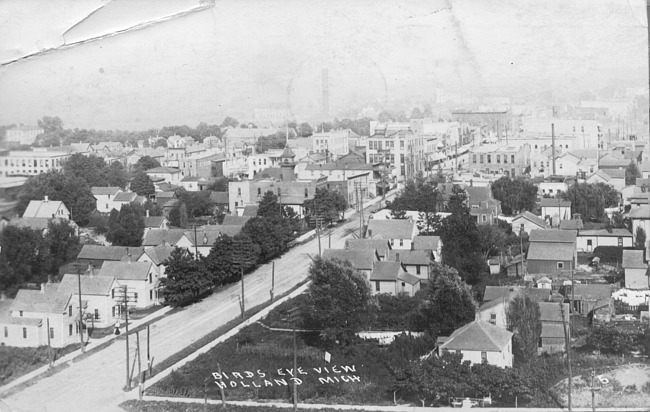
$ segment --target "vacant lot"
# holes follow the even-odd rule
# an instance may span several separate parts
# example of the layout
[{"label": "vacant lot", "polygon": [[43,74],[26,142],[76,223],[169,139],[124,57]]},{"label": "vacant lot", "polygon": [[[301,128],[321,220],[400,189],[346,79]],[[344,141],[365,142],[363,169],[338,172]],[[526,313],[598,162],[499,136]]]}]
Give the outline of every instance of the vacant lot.
[{"label": "vacant lot", "polygon": [[51,350],[45,346],[37,348],[20,348],[16,347],[0,346],[0,386],[4,385],[17,378],[49,363],[50,356],[54,356],[57,359],[79,348],[79,345],[71,345],[64,348]]}]

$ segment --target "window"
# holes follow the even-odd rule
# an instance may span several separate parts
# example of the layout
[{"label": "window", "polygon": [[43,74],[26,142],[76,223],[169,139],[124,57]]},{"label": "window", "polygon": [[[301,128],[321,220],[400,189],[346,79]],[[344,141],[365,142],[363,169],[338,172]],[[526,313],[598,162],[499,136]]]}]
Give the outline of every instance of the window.
[{"label": "window", "polygon": [[491,155],[488,154],[487,157],[487,163],[491,163]]},{"label": "window", "polygon": [[71,316],[72,316],[72,305],[69,305],[68,310],[68,315]]},{"label": "window", "polygon": [[8,328],[6,325],[4,328],[4,337],[7,338],[8,336]]},{"label": "window", "polygon": [[514,165],[515,161],[515,155],[511,155],[511,163],[513,163]]},{"label": "window", "polygon": [[108,205],[109,207],[108,202],[106,205],[105,203],[105,208],[108,209]]},{"label": "window", "polygon": [[508,160],[507,155],[504,155],[503,157],[503,161],[504,163],[508,163]]},{"label": "window", "polygon": [[592,241],[593,243],[592,239],[588,239],[587,242],[587,246],[591,246],[593,245]]},{"label": "window", "polygon": [[94,309],[94,319],[97,320],[99,319],[99,311],[98,309]]},{"label": "window", "polygon": [[111,292],[111,298],[114,299],[115,297],[115,289],[112,289]]},{"label": "window", "polygon": [[402,164],[405,163],[405,156],[404,154],[400,154],[400,161]]},{"label": "window", "polygon": [[54,328],[52,327],[49,328],[50,339],[54,339]]},{"label": "window", "polygon": [[474,165],[477,161],[477,156],[474,154],[472,158],[473,160]]},{"label": "window", "polygon": [[402,289],[403,288],[405,288],[405,282],[401,282]]},{"label": "window", "polygon": [[21,311],[23,310],[19,311],[19,316],[22,317],[23,317],[23,311]]},{"label": "window", "polygon": [[152,275],[153,274],[149,273],[149,282],[151,285],[152,281]]},{"label": "window", "polygon": [[305,188],[304,191],[304,196],[306,199],[309,195],[309,193],[308,188]]},{"label": "window", "polygon": [[[497,163],[501,163],[501,157],[500,155],[496,155],[496,161]],[[505,156],[504,157],[505,159]]]},{"label": "window", "polygon": [[22,329],[23,334],[23,338],[26,339],[27,337],[27,330],[24,326]]},{"label": "window", "polygon": [[134,293],[134,298],[137,303],[138,297],[138,293]]},{"label": "window", "polygon": [[154,291],[150,290],[150,300],[154,299],[153,298],[153,292]]},{"label": "window", "polygon": [[400,239],[400,246],[404,246],[404,240],[402,239]]},{"label": "window", "polygon": [[376,291],[380,291],[380,283],[379,281],[375,281],[375,289]]},{"label": "window", "polygon": [[482,216],[482,220],[483,222],[487,222],[487,217],[484,213]]},{"label": "window", "polygon": [[238,188],[237,191],[238,196],[241,196],[241,188]]},{"label": "window", "polygon": [[618,246],[621,247],[623,246],[623,239],[622,237],[618,237]]},{"label": "window", "polygon": [[490,316],[490,323],[494,325],[496,325],[496,315],[495,313],[491,313]]},{"label": "window", "polygon": [[482,363],[487,363],[487,352],[481,352],[481,359]]},{"label": "window", "polygon": [[557,268],[559,269],[563,269],[564,267],[564,262],[557,262]]},{"label": "window", "polygon": [[416,274],[420,275],[421,273],[421,267],[422,266],[418,265],[416,267]]},{"label": "window", "polygon": [[391,246],[395,245],[394,244],[394,239],[391,239],[390,242]]},{"label": "window", "polygon": [[261,196],[261,188],[258,187],[257,192],[258,196]]},{"label": "window", "polygon": [[481,163],[481,165],[484,161],[484,155],[479,155],[479,163]]},{"label": "window", "polygon": [[461,350],[456,350],[455,353],[457,354],[461,354]]},{"label": "window", "polygon": [[400,142],[400,149],[404,149],[404,142],[402,139]]}]

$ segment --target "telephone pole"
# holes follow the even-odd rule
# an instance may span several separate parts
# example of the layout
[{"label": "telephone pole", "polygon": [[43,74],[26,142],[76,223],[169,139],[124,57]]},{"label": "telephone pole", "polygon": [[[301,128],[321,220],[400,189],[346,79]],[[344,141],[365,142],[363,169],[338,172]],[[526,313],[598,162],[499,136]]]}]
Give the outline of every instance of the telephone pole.
[{"label": "telephone pole", "polygon": [[[81,286],[81,272],[80,267],[81,266],[77,265],[78,283],[78,290],[79,312],[79,324],[78,322],[80,337],[80,345],[81,353],[85,353],[85,349],[83,339],[83,316],[82,309]],[[48,337],[49,335],[49,329],[48,331]]]},{"label": "telephone pole", "polygon": [[570,330],[570,324],[568,330],[567,328],[564,307],[563,302],[559,302],[560,306],[564,332],[565,338],[566,353],[567,355],[568,372],[569,376],[568,381],[568,410],[572,412],[572,379],[571,356],[571,352],[570,345],[571,347]]}]

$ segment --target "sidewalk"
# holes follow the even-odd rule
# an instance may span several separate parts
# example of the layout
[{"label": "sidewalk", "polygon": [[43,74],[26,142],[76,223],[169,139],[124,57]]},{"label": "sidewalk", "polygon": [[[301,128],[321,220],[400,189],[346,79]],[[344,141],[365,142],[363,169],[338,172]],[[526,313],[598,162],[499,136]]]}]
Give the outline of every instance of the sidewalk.
[{"label": "sidewalk", "polygon": [[[50,365],[45,365],[10,382],[4,386],[0,387],[0,394],[3,394],[17,386],[36,378],[50,371]],[[162,317],[173,308],[169,306],[166,306],[158,310],[143,318],[135,321],[129,322],[130,333],[138,327],[148,322]],[[100,339],[91,339],[85,346],[86,351],[93,351],[97,348],[119,337],[125,336],[125,334],[117,335],[111,334]],[[78,357],[87,355],[80,353],[79,349],[60,358],[55,361],[53,367],[74,361]]]}]

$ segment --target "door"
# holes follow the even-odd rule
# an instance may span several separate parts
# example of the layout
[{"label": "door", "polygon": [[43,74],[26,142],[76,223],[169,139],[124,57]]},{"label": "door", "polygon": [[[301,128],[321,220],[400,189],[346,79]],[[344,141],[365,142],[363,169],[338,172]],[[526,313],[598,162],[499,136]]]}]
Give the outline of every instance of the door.
[{"label": "door", "polygon": [[587,242],[587,252],[591,252],[592,250],[592,239],[588,239]]}]

